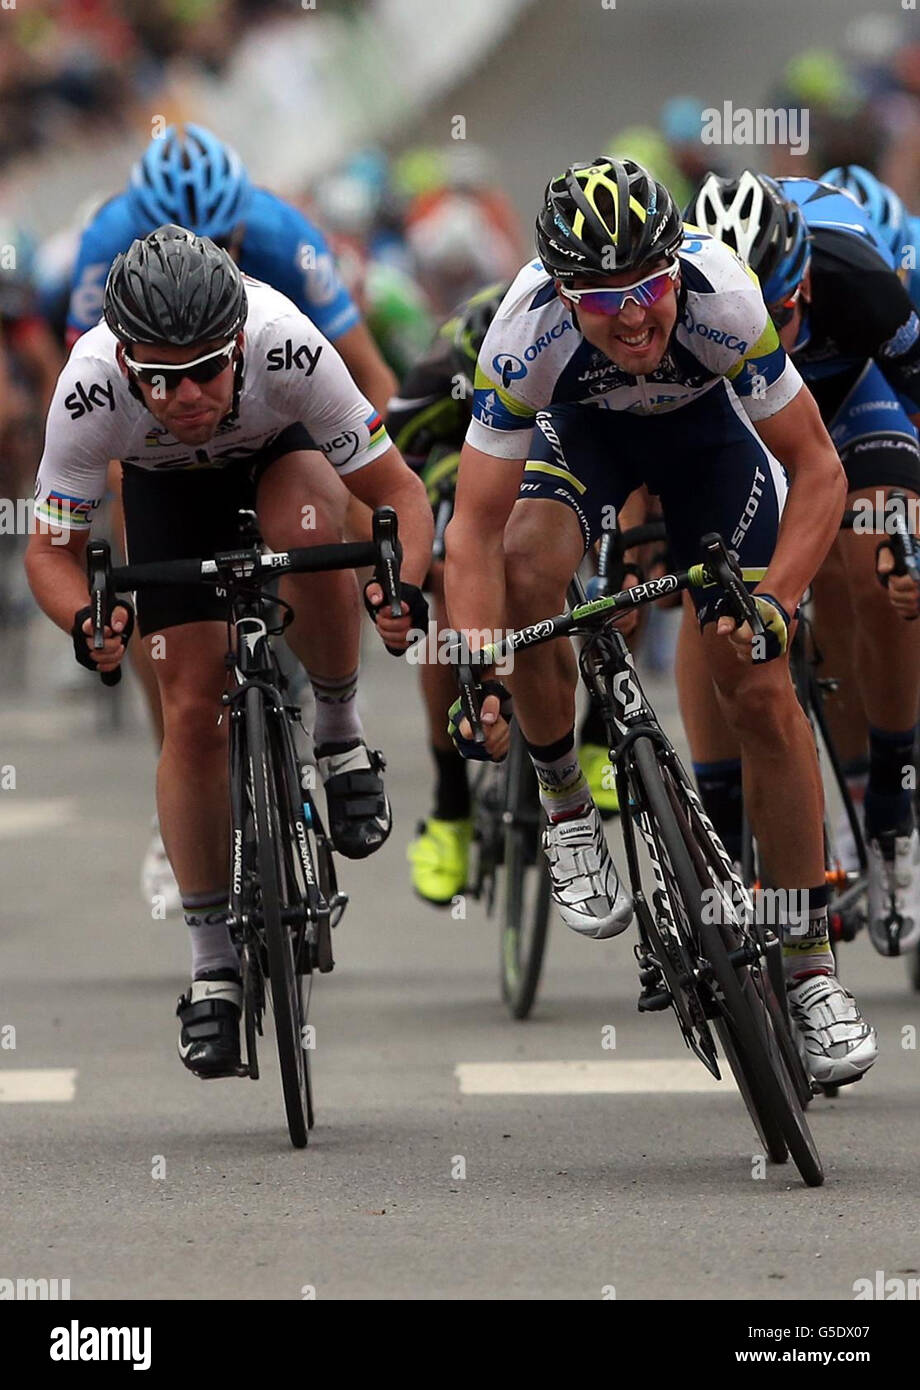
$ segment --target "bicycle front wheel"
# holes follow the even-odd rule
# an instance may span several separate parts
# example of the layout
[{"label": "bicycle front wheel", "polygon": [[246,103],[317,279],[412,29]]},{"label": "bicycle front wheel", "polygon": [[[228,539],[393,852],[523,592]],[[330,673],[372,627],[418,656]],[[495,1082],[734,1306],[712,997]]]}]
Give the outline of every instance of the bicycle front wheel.
[{"label": "bicycle front wheel", "polygon": [[698,942],[698,952],[710,970],[710,986],[719,1017],[715,1020],[727,1057],[754,1124],[771,1158],[782,1163],[790,1152],[805,1182],[813,1187],[823,1182],[823,1168],[777,1033],[782,1021],[775,1018],[766,997],[770,982],[759,960],[743,959],[740,953],[750,942],[727,903],[719,916],[734,920],[713,922],[702,906],[717,883],[707,866],[719,861],[714,849],[696,839],[710,833],[697,821],[682,783],[669,766],[662,766],[650,741],[638,738],[635,745],[636,761],[652,813],[659,825],[669,864],[661,866]]},{"label": "bicycle front wheel", "polygon": [[539,986],[547,938],[550,913],[551,889],[548,869],[540,842],[542,815],[535,773],[519,729],[515,725],[508,755],[502,873],[500,959],[502,996],[514,1018],[523,1019],[529,1015]]},{"label": "bicycle front wheel", "polygon": [[284,859],[287,825],[279,820],[277,808],[285,804],[276,784],[262,693],[256,686],[246,691],[246,729],[262,920],[268,955],[270,986],[285,1109],[291,1142],[297,1149],[307,1146],[310,1101],[302,1035],[303,1009],[300,978],[296,972],[291,934],[284,917],[287,877]]}]

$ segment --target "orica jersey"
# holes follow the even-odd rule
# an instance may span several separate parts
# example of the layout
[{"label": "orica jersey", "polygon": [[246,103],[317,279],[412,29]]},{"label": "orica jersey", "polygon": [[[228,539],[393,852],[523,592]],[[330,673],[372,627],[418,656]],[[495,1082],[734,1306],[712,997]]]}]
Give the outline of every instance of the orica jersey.
[{"label": "orica jersey", "polygon": [[259,453],[287,426],[302,423],[339,474],[348,474],[373,461],[391,445],[380,416],[357,388],[334,347],[290,300],[265,284],[246,277],[248,315],[244,333],[243,362],[236,404],[207,443],[197,447],[177,441],[132,391],[116,359],[117,341],[103,321],[79,339],[57,383],[47,421],[44,450],[36,483],[36,515],[51,525],[85,530],[106,490],[107,463],[110,458],[153,472],[200,468],[218,468]]},{"label": "orica jersey", "polygon": [[645,376],[631,376],[585,340],[539,261],[531,262],[518,273],[487,332],[477,365],[473,413],[466,441],[490,456],[525,458],[536,412],[556,404],[576,402],[595,407],[646,414],[678,409],[727,379],[751,420],[765,419],[782,409],[802,388],[801,377],[782,349],[764,303],[756,277],[728,246],[689,226],[679,251],[682,284],[677,323],[665,354],[656,371]]}]

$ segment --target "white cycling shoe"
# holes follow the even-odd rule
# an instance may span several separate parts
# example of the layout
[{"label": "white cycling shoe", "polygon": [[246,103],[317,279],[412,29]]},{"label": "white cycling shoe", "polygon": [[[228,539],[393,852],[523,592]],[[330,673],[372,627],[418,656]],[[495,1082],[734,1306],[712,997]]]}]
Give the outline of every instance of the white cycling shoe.
[{"label": "white cycling shoe", "polygon": [[876,950],[885,957],[903,954],[920,943],[920,833],[915,827],[909,836],[885,835],[868,840],[868,923],[869,935]]},{"label": "white cycling shoe", "polygon": [[791,1018],[796,1030],[807,1068],[814,1080],[822,1084],[839,1085],[854,1081],[872,1066],[879,1054],[876,1030],[863,1019],[855,999],[834,976],[814,975],[787,985],[787,998]]},{"label": "white cycling shoe", "polygon": [[564,922],[576,932],[594,939],[605,939],[619,934],[629,926],[633,913],[631,896],[622,888],[605,840],[602,821],[594,803],[583,817],[551,823],[544,829],[542,841],[549,865],[553,899]]},{"label": "white cycling shoe", "polygon": [[157,818],[154,818],[152,836],[141,867],[141,893],[145,901],[152,910],[162,899],[162,910],[168,915],[182,913],[181,894],[161,837]]}]

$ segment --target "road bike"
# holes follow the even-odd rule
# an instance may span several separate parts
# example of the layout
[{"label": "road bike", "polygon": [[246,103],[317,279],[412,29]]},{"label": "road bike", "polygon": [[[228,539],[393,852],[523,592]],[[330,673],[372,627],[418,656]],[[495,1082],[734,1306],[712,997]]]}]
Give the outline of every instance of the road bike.
[{"label": "road bike", "polygon": [[451,649],[463,708],[477,742],[485,739],[479,715],[481,691],[477,673],[517,652],[563,637],[581,635],[584,639],[579,656],[580,675],[604,718],[619,800],[630,890],[635,908],[639,939],[634,948],[640,979],[639,1011],[672,1010],[687,1046],[716,1080],[722,1077],[717,1039],[766,1153],[777,1164],[791,1156],[808,1186],[823,1183],[823,1167],[804,1112],[813,1092],[792,1033],[787,1012],[780,940],[772,929],[758,920],[748,891],[704,811],[696,791],[644,694],[627,643],[610,621],[617,615],[689,589],[720,587],[736,620],[749,622],[756,638],[764,629],[741,573],[718,534],[703,537],[704,562],[599,598],[513,632],[472,656],[459,640]]},{"label": "road bike", "polygon": [[[227,682],[220,717],[228,720],[230,815],[230,931],[240,955],[245,1053],[238,1075],[259,1078],[258,1045],[268,1003],[273,1014],[285,1112],[292,1145],[304,1148],[315,1119],[310,1061],[314,1035],[308,1017],[314,974],[333,970],[332,934],[349,901],[338,887],[333,850],[314,796],[315,770],[299,753],[294,735],[302,719],[272,645],[294,617],[289,603],[263,590],[281,575],[373,566],[392,614],[399,615],[399,549],[396,512],[385,506],[374,511],[373,541],[297,548],[276,553],[264,550],[254,511],[240,510],[240,547],[205,559],[181,559],[112,568],[109,544],[103,540],[91,540],[86,551],[96,650],[103,647],[105,622],[119,593],[172,585],[205,584],[222,590],[227,602]],[[101,675],[105,685],[117,685],[121,670]]]}]

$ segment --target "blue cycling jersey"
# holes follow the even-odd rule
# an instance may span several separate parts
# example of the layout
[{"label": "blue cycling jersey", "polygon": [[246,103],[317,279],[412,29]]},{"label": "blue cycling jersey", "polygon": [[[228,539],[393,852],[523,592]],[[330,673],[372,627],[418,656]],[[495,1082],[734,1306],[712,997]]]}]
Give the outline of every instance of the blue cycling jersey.
[{"label": "blue cycling jersey", "polygon": [[920,309],[920,217],[909,215],[907,219],[907,239],[903,251],[911,250],[911,259],[914,263],[913,268],[908,267],[908,274],[907,289],[914,306]]},{"label": "blue cycling jersey", "polygon": [[[361,318],[337,269],[324,234],[298,210],[265,189],[254,189],[247,208],[244,234],[238,258],[242,271],[271,285],[292,300],[332,342],[358,324]],[[113,258],[135,239],[154,230],[139,219],[131,195],[122,192],[103,205],[83,233],[74,269],[67,327],[70,334],[79,335],[95,325],[101,317],[104,283]]]},{"label": "blue cycling jersey", "polygon": [[825,420],[833,418],[845,394],[870,358],[878,364],[892,390],[906,399],[911,415],[920,412],[920,323],[906,289],[896,273],[894,258],[863,207],[835,186],[804,178],[782,178],[777,181],[784,196],[798,204],[811,234],[810,295],[800,337],[792,354],[795,365],[816,395]]}]

